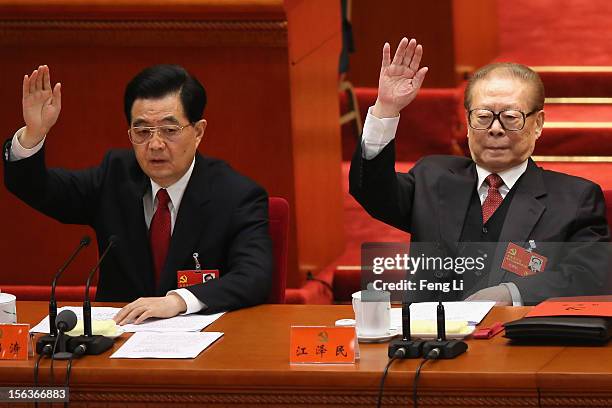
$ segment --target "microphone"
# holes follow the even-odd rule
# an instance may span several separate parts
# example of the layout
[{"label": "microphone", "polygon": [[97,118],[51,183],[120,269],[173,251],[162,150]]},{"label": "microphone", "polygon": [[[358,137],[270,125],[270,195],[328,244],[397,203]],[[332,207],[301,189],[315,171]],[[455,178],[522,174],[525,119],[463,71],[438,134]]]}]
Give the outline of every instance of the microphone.
[{"label": "microphone", "polygon": [[57,310],[57,306],[56,302],[55,293],[57,281],[64,271],[72,262],[76,257],[81,250],[89,245],[91,241],[90,237],[86,235],[81,240],[78,247],[75,250],[54,276],[52,283],[51,289],[51,293],[49,305],[49,315],[50,331],[50,335],[53,336],[57,334],[56,322]]},{"label": "microphone", "polygon": [[411,340],[410,323],[411,325],[410,316],[410,303],[405,298],[402,304],[402,339],[393,340],[389,345],[388,350],[388,358],[394,358],[399,349],[404,349],[404,353],[399,358],[405,359],[410,358],[417,358],[421,357],[424,340]]},{"label": "microphone", "polygon": [[91,280],[112,247],[116,245],[118,238],[116,235],[111,235],[108,239],[106,248],[105,249],[95,265],[91,270],[88,276],[86,283],[83,306],[83,316],[84,334],[68,340],[68,346],[69,350],[74,351],[82,345],[86,348],[85,354],[95,355],[100,354],[112,347],[114,341],[110,338],[99,335],[92,335],[92,328],[91,307],[90,298],[90,290]]},{"label": "microphone", "polygon": [[[72,357],[72,353],[66,350],[66,346],[67,342],[63,340],[64,333],[74,329],[77,323],[77,315],[71,310],[67,309],[59,313],[56,318],[55,322],[58,332],[56,341],[57,345],[53,347],[52,359],[61,360],[65,360]],[[56,347],[58,346],[57,350],[56,352]]]},{"label": "microphone", "polygon": [[436,312],[437,314],[437,340],[440,341],[445,341],[446,339],[445,322],[445,311],[443,303],[439,301]]},{"label": "microphone", "polygon": [[95,266],[92,269],[89,274],[86,282],[85,295],[85,299],[83,305],[84,333],[85,336],[92,336],[92,331],[90,295],[90,287],[91,281],[95,273],[110,250],[115,244],[118,238],[114,235],[110,235],[107,246],[104,252],[103,252]]},{"label": "microphone", "polygon": [[437,340],[429,341],[425,342],[423,346],[423,355],[429,359],[452,359],[466,352],[468,347],[466,342],[458,340],[446,340],[445,325],[445,312],[443,303],[440,300],[437,307],[437,328],[438,332],[437,336]]},{"label": "microphone", "polygon": [[60,333],[64,333],[74,329],[77,323],[77,317],[75,313],[71,310],[67,309],[60,312],[56,319],[56,324],[57,328]]},{"label": "microphone", "polygon": [[37,353],[41,354],[47,344],[53,345],[55,342],[55,336],[57,336],[56,318],[57,316],[57,304],[55,295],[56,285],[59,278],[76,257],[82,249],[90,244],[91,238],[86,235],[80,241],[78,246],[56,273],[53,279],[51,287],[51,293],[49,303],[49,335],[44,336],[39,339],[36,347]]}]

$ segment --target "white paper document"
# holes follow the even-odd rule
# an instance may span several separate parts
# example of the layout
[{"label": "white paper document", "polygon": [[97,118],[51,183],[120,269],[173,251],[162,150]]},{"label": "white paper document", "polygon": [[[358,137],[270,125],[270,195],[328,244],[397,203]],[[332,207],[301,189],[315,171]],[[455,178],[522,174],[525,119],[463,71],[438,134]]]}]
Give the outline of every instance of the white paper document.
[{"label": "white paper document", "polygon": [[[222,312],[217,314],[205,315],[197,314],[181,315],[166,319],[159,319],[155,318],[149,319],[139,325],[129,324],[121,326],[125,332],[142,332],[146,331],[165,332],[195,332],[200,331],[210,325],[226,312]],[[92,321],[112,319],[121,308],[112,307],[92,307]],[[30,332],[49,333],[49,318],[47,315],[43,320],[30,330]],[[78,320],[82,320],[82,306],[66,306],[58,309],[58,313],[67,309],[74,311],[77,316]]]},{"label": "white paper document", "polygon": [[140,332],[132,335],[110,358],[195,358],[203,351],[223,335],[221,332],[184,332],[148,333]]},{"label": "white paper document", "polygon": [[151,318],[140,324],[127,324],[121,327],[127,332],[198,332],[210,325],[222,316],[226,312],[221,312],[216,314],[206,315],[197,314],[181,315],[165,319]]},{"label": "white paper document", "polygon": [[[496,303],[492,301],[474,302],[463,302],[443,302],[445,310],[445,320],[467,321],[469,325],[478,325]],[[412,303],[410,306],[410,316],[411,320],[437,321],[437,308],[438,302],[422,302],[420,303]],[[402,326],[402,308],[391,308],[391,327],[396,329],[401,330]]]}]

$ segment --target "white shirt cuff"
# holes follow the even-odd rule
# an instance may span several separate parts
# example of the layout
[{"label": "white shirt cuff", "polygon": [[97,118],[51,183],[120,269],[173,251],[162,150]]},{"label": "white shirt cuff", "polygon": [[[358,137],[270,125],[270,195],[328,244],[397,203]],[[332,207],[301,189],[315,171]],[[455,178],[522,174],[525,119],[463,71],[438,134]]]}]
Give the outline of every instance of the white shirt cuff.
[{"label": "white shirt cuff", "polygon": [[207,305],[199,300],[193,293],[188,290],[184,288],[180,288],[178,289],[169,291],[167,294],[174,293],[180,296],[185,302],[187,306],[187,310],[183,313],[183,315],[195,313],[207,308]]},{"label": "white shirt cuff", "polygon": [[46,136],[35,146],[29,149],[22,146],[19,140],[19,138],[25,129],[25,127],[21,127],[14,135],[11,144],[11,148],[10,155],[8,161],[16,161],[27,158],[32,156],[42,149]]},{"label": "white shirt cuff", "polygon": [[513,306],[523,306],[522,297],[519,290],[515,283],[511,282],[503,282],[505,283],[501,283],[501,285],[505,286],[509,291],[511,295]]},{"label": "white shirt cuff", "polygon": [[370,107],[364,124],[362,138],[362,157],[368,160],[372,159],[378,155],[388,143],[394,139],[399,122],[400,116],[380,119],[371,114],[372,108],[374,107]]}]

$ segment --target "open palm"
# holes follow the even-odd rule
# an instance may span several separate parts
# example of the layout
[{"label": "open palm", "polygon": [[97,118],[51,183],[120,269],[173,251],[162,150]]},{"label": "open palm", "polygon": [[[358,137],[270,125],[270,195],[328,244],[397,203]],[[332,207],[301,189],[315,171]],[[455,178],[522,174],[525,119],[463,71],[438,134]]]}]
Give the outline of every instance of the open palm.
[{"label": "open palm", "polygon": [[390,47],[388,43],[384,44],[382,63],[379,80],[378,96],[377,103],[387,112],[398,112],[410,103],[416,96],[422,84],[428,69],[427,67],[419,68],[423,52],[422,46],[417,44],[415,39],[410,40],[403,38],[400,42],[392,61],[390,57]]},{"label": "open palm", "polygon": [[58,82],[52,90],[51,85],[49,68],[46,66],[41,66],[29,76],[25,75],[23,81],[23,92],[22,103],[24,120],[30,136],[36,136],[42,138],[51,128],[56,122],[59,116],[61,109],[61,86]]}]

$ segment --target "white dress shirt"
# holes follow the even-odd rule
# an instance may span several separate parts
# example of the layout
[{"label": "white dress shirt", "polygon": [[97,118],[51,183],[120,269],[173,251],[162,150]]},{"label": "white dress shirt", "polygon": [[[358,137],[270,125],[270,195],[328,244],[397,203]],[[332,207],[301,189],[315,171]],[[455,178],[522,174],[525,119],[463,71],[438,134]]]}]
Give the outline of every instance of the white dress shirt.
[{"label": "white dress shirt", "polygon": [[[180,204],[188,182],[191,176],[195,162],[195,157],[187,171],[177,182],[166,188],[171,200],[168,205],[171,216],[171,234],[173,231]],[[25,127],[18,130],[13,137],[11,147],[9,161],[16,161],[27,158],[40,151],[44,143],[45,138],[31,149],[26,148],[21,145],[19,139]],[[144,215],[147,228],[149,228],[154,214],[157,208],[157,201],[156,194],[161,187],[151,179],[151,189],[144,195],[143,200]],[[178,289],[169,291],[168,293],[175,293],[181,297],[187,305],[187,309],[183,314],[192,314],[204,309],[208,306],[199,300],[194,294],[185,288]]]},{"label": "white dress shirt", "polygon": [[[372,107],[370,107],[363,127],[362,142],[362,157],[368,160],[375,158],[384,148],[387,144],[393,140],[399,123],[400,116],[380,119],[371,114]],[[526,170],[528,162],[526,160],[520,164],[497,174],[501,177],[504,183],[499,189],[500,195],[504,198],[520,177]],[[488,194],[488,186],[484,181],[487,176],[492,173],[477,165],[476,166],[478,177],[478,194],[482,205]],[[510,293],[512,298],[513,306],[522,306],[523,304],[521,296],[517,286],[512,282],[500,283],[507,288]]]}]

